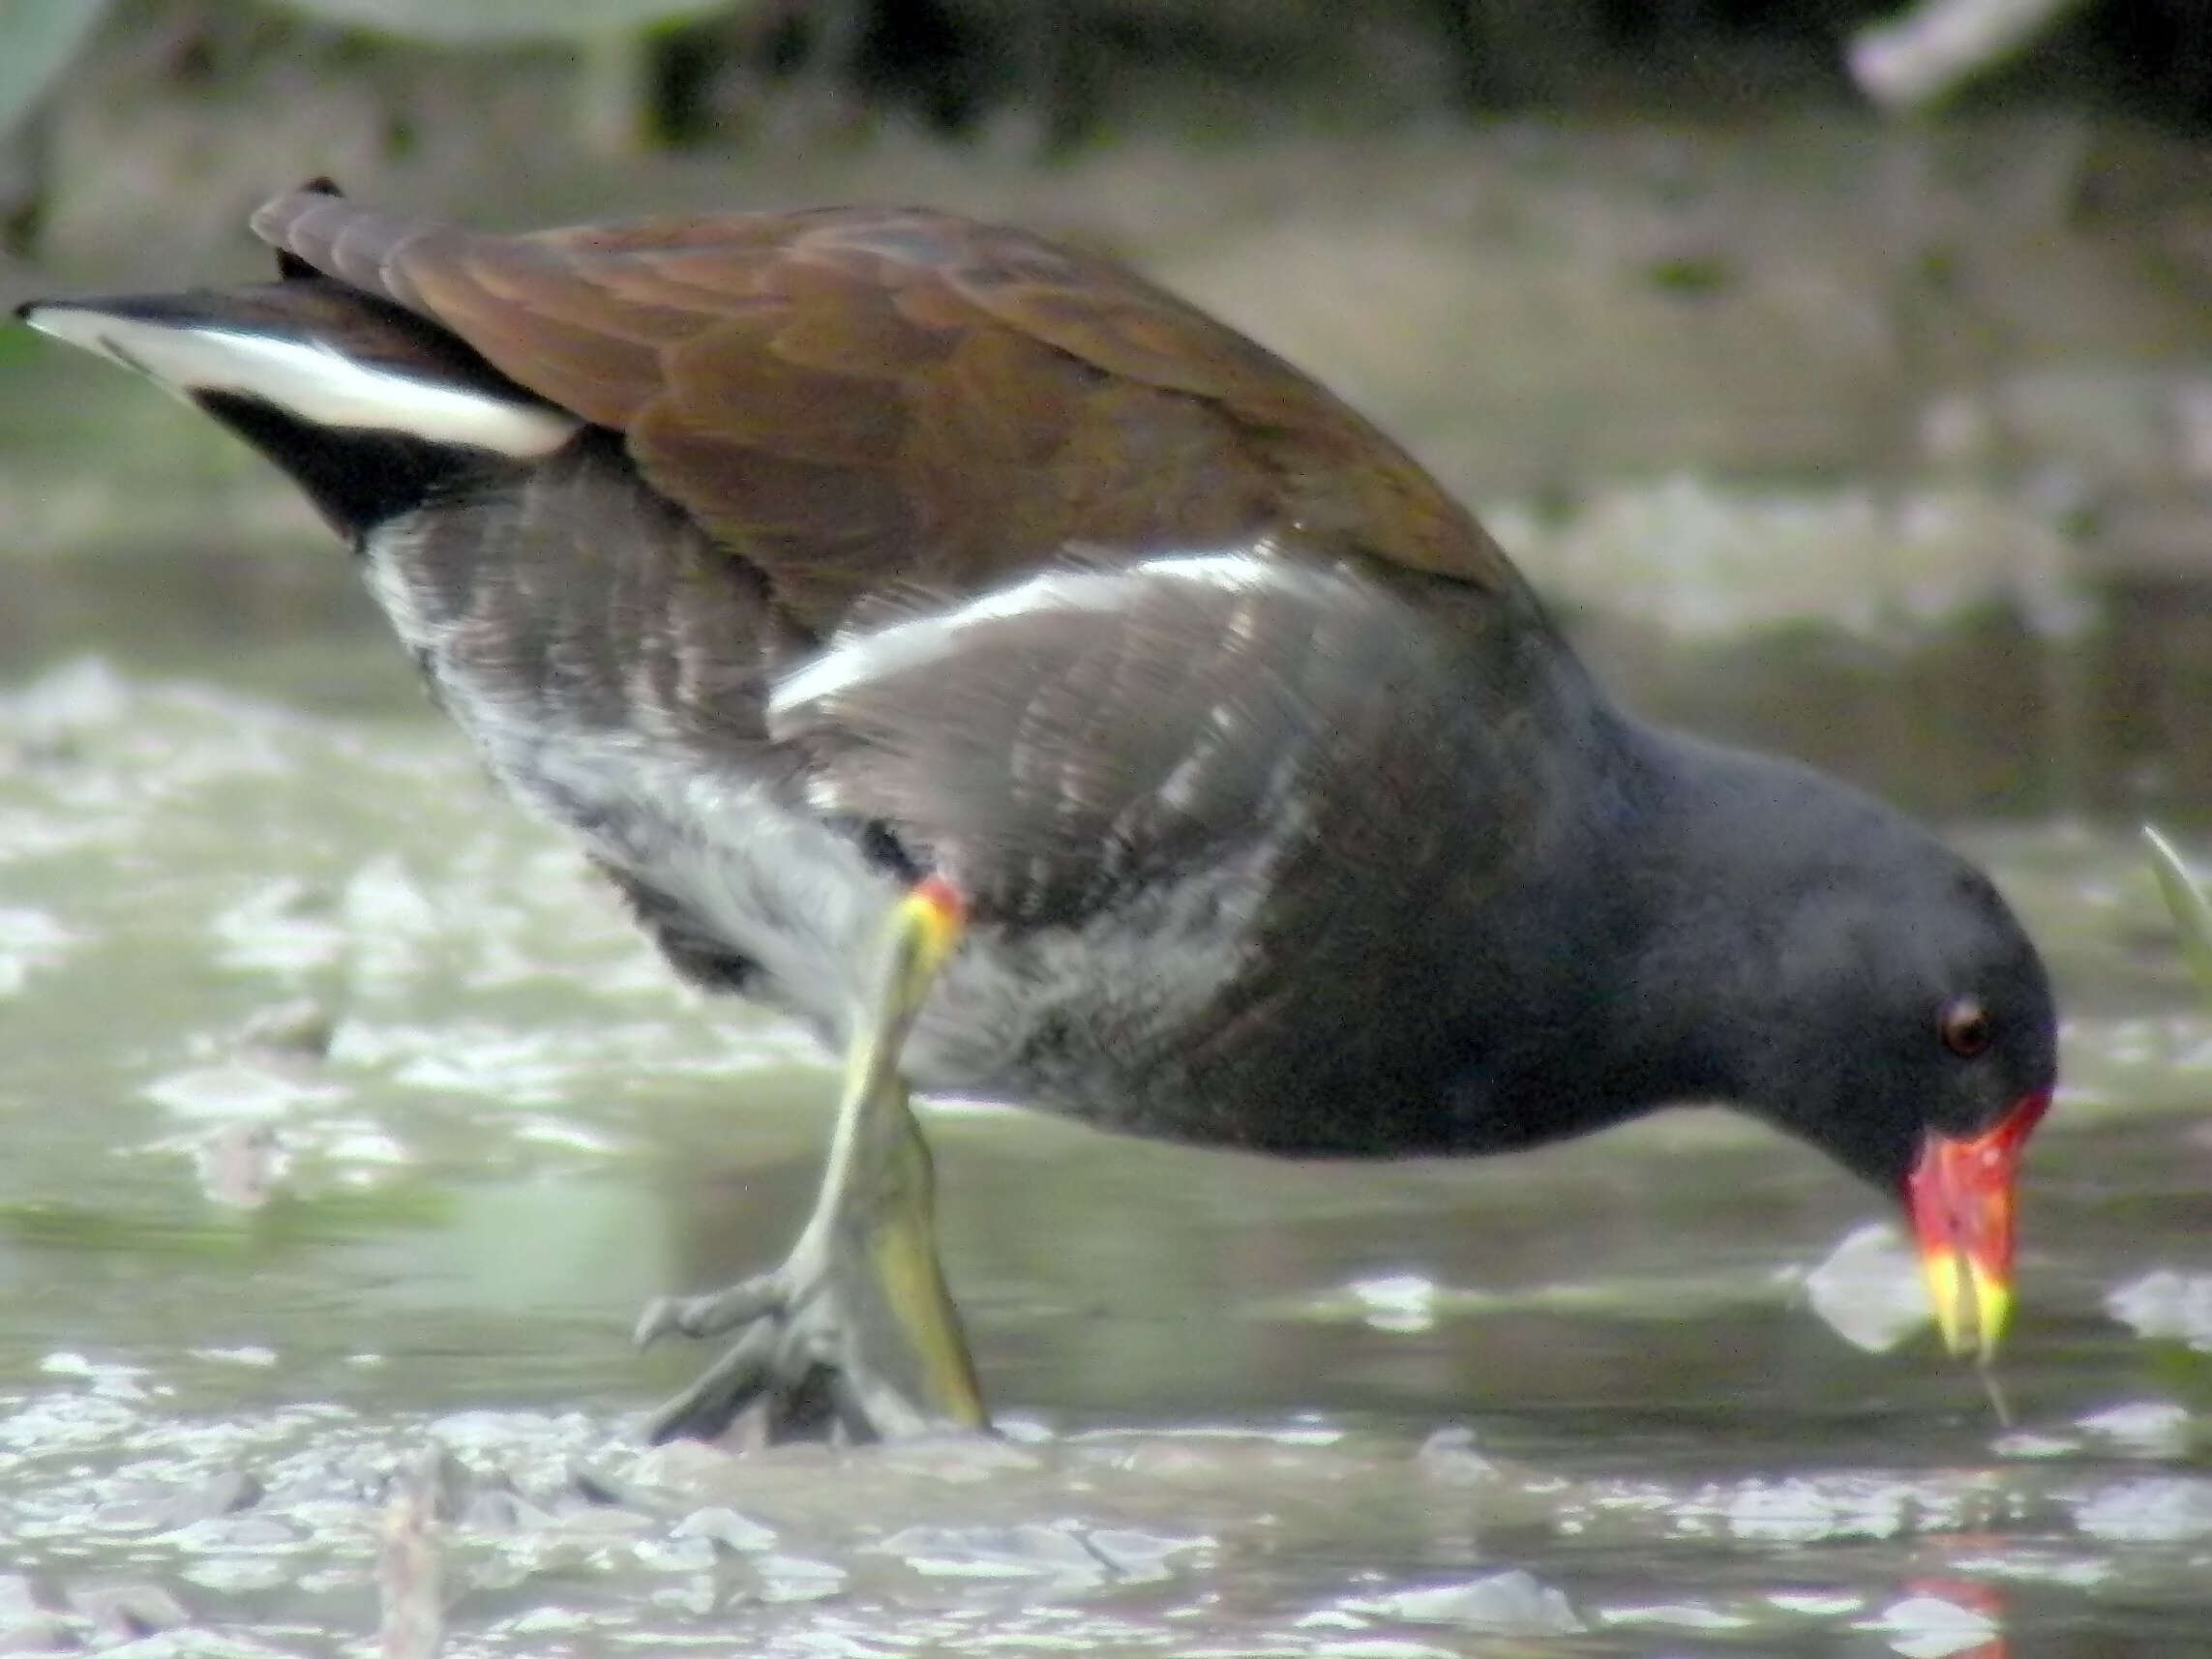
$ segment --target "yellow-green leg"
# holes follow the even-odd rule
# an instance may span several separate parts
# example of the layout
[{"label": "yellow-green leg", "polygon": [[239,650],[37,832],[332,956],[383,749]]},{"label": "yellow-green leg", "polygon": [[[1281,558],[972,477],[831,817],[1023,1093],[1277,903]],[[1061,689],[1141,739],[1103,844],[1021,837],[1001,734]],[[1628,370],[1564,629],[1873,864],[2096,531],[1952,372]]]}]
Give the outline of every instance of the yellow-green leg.
[{"label": "yellow-green leg", "polygon": [[936,1427],[986,1428],[988,1421],[956,1308],[945,1287],[936,1248],[933,1167],[898,1068],[901,1051],[937,973],[960,936],[963,911],[950,887],[933,877],[918,885],[894,910],[874,992],[855,1019],[828,1158],[816,1206],[790,1255],[779,1267],[706,1296],[659,1299],[646,1309],[637,1330],[642,1344],[673,1331],[699,1337],[741,1331],[732,1348],[650,1421],[650,1438],[713,1437],[755,1402],[762,1405],[771,1440],[825,1395],[837,1419],[856,1437],[897,1437]]}]

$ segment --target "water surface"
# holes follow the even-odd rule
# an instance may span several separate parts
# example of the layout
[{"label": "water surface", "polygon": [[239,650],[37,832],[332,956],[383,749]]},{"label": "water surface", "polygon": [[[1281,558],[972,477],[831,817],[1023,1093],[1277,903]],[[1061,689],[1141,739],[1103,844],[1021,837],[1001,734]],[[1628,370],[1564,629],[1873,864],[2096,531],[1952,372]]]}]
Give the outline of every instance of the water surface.
[{"label": "water surface", "polygon": [[949,1261],[1007,1441],[761,1455],[640,1447],[640,1417],[699,1356],[630,1350],[627,1326],[648,1294],[715,1284],[781,1254],[811,1192],[834,1080],[790,1026],[677,990],[563,845],[495,799],[381,647],[339,629],[172,662],[22,653],[0,697],[0,1643],[139,1640],[144,1653],[357,1652],[374,1627],[394,1473],[438,1448],[425,1550],[443,1569],[450,1652],[493,1654],[1084,1652],[1196,1655],[1524,1652],[1548,1640],[1592,1654],[2202,1652],[2212,1544],[2212,1133],[2202,1113],[2212,1024],[2189,997],[2130,835],[2068,822],[1965,830],[2052,955],[2067,1007],[2067,1090],[2029,1161],[2010,1429],[1921,1328],[1864,1352],[1823,1318],[1807,1277],[1886,1206],[1812,1154],[1717,1112],[1685,1112],[1573,1146],[1482,1164],[1295,1165],[1119,1141],[1014,1111],[934,1111]]}]

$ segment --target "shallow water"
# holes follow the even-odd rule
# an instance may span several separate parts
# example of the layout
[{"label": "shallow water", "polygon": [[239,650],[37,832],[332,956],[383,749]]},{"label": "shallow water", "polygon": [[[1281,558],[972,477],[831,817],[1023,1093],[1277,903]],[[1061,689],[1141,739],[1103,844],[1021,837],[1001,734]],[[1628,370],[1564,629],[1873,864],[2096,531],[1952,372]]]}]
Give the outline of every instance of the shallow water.
[{"label": "shallow water", "polygon": [[[2212,1474],[2203,1469],[2212,1389],[2212,1022],[2192,1002],[2130,837],[2071,825],[1966,831],[2051,952],[2069,1011],[2066,1091],[2029,1163],[2010,1430],[1918,1323],[1868,1353],[1832,1328],[1917,1291],[1876,1243],[1868,1290],[1812,1271],[1884,1206],[1811,1154],[1716,1113],[1684,1113],[1580,1144],[1481,1165],[1297,1166],[1112,1140],[1019,1113],[945,1107],[933,1114],[951,1271],[1009,1440],[891,1449],[642,1452],[639,1418],[699,1357],[630,1350],[628,1323],[653,1291],[710,1285],[781,1254],[810,1192],[833,1080],[797,1032],[676,990],[563,846],[500,803],[375,647],[342,634],[193,671],[77,659],[20,672],[0,698],[0,1646],[137,1639],[132,1653],[357,1651],[376,1626],[378,1580],[438,1565],[451,1652],[1371,1654],[1521,1652],[1559,1640],[1588,1654],[2202,1652],[2212,1605]],[[421,1537],[390,1524],[393,1476],[437,1447]]]}]

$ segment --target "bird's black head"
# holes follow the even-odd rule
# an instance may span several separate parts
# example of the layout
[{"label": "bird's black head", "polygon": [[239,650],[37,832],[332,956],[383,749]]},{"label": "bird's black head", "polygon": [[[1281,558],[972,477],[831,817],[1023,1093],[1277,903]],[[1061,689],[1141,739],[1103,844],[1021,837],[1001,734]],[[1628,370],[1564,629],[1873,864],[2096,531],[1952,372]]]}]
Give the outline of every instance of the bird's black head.
[{"label": "bird's black head", "polygon": [[1910,1210],[1945,1336],[1955,1349],[1990,1347],[2003,1325],[2009,1301],[2015,1174],[2024,1140],[2048,1108],[2056,1074],[2055,1012],[2039,953],[1988,877],[1930,835],[1882,804],[1801,767],[1702,748],[1677,779],[1693,796],[1668,879],[1671,945],[1659,961],[1682,1040],[1707,1045],[1696,1067],[1717,1091],[1813,1144],[1903,1201]]},{"label": "bird's black head", "polygon": [[1765,929],[1770,982],[1756,1029],[1745,1032],[1740,1062],[1746,1102],[1888,1191],[1903,1192],[1931,1135],[1965,1141],[1988,1135],[2028,1101],[2048,1099],[2055,1074],[2054,1016],[2048,982],[2036,951],[1986,876],[1930,843],[1912,870],[1819,866],[1802,887],[1780,899]]}]

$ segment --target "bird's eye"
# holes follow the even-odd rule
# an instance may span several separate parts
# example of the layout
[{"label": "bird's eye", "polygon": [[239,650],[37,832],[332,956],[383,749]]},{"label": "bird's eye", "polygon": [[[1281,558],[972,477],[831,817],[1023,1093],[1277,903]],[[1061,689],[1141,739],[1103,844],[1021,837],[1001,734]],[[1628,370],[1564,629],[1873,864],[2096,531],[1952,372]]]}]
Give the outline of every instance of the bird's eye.
[{"label": "bird's eye", "polygon": [[1946,1004],[1939,1015],[1939,1030],[1943,1043],[1954,1053],[1964,1058],[1973,1058],[1983,1053],[1990,1046],[1994,1027],[1988,1012],[1979,1000],[1971,997],[1959,997]]}]

